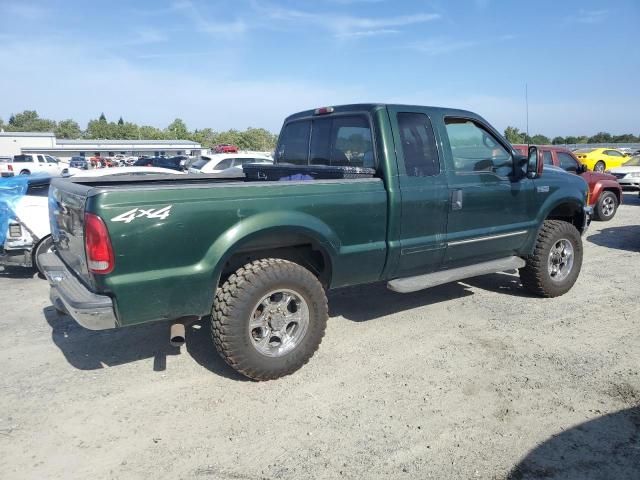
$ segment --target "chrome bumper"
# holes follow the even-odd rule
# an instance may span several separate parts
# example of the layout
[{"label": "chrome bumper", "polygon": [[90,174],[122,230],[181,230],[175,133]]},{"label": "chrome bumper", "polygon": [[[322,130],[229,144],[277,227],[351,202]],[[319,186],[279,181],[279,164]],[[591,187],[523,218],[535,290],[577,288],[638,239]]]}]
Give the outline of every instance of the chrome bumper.
[{"label": "chrome bumper", "polygon": [[590,225],[591,221],[593,217],[593,207],[591,206],[584,206],[583,208],[584,220],[583,224],[584,226],[581,232],[583,236],[585,235]]},{"label": "chrome bumper", "polygon": [[50,285],[50,300],[57,309],[67,312],[80,325],[91,330],[101,330],[114,328],[119,325],[113,308],[113,302],[110,297],[96,294],[87,289],[69,270],[55,253],[43,253],[38,258],[39,262]]}]

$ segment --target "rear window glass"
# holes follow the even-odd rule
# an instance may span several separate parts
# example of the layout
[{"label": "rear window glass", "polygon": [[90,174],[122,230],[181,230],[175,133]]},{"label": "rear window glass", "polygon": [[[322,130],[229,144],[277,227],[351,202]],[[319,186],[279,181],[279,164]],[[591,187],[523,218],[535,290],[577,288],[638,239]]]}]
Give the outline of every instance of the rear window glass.
[{"label": "rear window glass", "polygon": [[309,137],[311,128],[311,121],[295,121],[287,124],[284,128],[276,152],[276,161],[279,163],[288,163],[300,165],[304,165],[308,164]]},{"label": "rear window glass", "polygon": [[17,163],[29,162],[33,162],[33,158],[32,155],[15,155],[13,161]]},{"label": "rear window glass", "polygon": [[276,162],[303,165],[311,164],[317,165],[374,167],[373,143],[371,129],[366,117],[358,115],[347,115],[292,122],[287,124],[283,130],[280,142],[276,151]]},{"label": "rear window glass", "polygon": [[574,150],[574,154],[575,153],[587,154],[592,152],[596,150],[595,149],[585,148],[581,149]]}]

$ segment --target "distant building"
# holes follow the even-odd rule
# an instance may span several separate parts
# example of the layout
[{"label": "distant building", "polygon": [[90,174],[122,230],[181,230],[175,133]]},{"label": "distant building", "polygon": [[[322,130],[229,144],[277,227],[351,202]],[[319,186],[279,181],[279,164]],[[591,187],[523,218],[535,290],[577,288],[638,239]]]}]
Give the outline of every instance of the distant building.
[{"label": "distant building", "polygon": [[82,139],[75,140],[57,139],[52,132],[0,132],[0,156],[11,156],[19,154],[39,153],[51,155],[65,161],[74,156],[84,156],[88,158],[96,156],[103,157],[112,157],[117,154],[136,156],[152,156],[199,155],[205,151],[199,143],[186,140],[104,140]]}]

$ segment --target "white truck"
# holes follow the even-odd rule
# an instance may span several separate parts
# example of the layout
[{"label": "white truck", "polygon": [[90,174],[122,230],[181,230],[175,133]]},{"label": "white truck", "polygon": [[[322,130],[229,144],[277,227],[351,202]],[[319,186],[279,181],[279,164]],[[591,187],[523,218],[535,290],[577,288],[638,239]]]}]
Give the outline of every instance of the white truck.
[{"label": "white truck", "polygon": [[68,166],[50,155],[42,154],[23,154],[19,155],[15,155],[12,162],[7,162],[3,164],[7,169],[17,175],[28,175],[36,173],[45,173],[51,176],[59,176],[68,171]]}]

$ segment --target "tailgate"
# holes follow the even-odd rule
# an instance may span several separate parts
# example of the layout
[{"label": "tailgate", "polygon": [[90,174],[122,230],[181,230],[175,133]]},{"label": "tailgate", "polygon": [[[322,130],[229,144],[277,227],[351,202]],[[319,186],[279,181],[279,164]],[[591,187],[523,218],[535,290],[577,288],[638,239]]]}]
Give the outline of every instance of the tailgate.
[{"label": "tailgate", "polygon": [[87,283],[91,284],[91,278],[88,271],[85,252],[84,239],[84,211],[89,187],[76,184],[64,179],[57,179],[52,182],[49,194],[49,216],[53,240],[58,254],[67,265],[71,269]]}]

